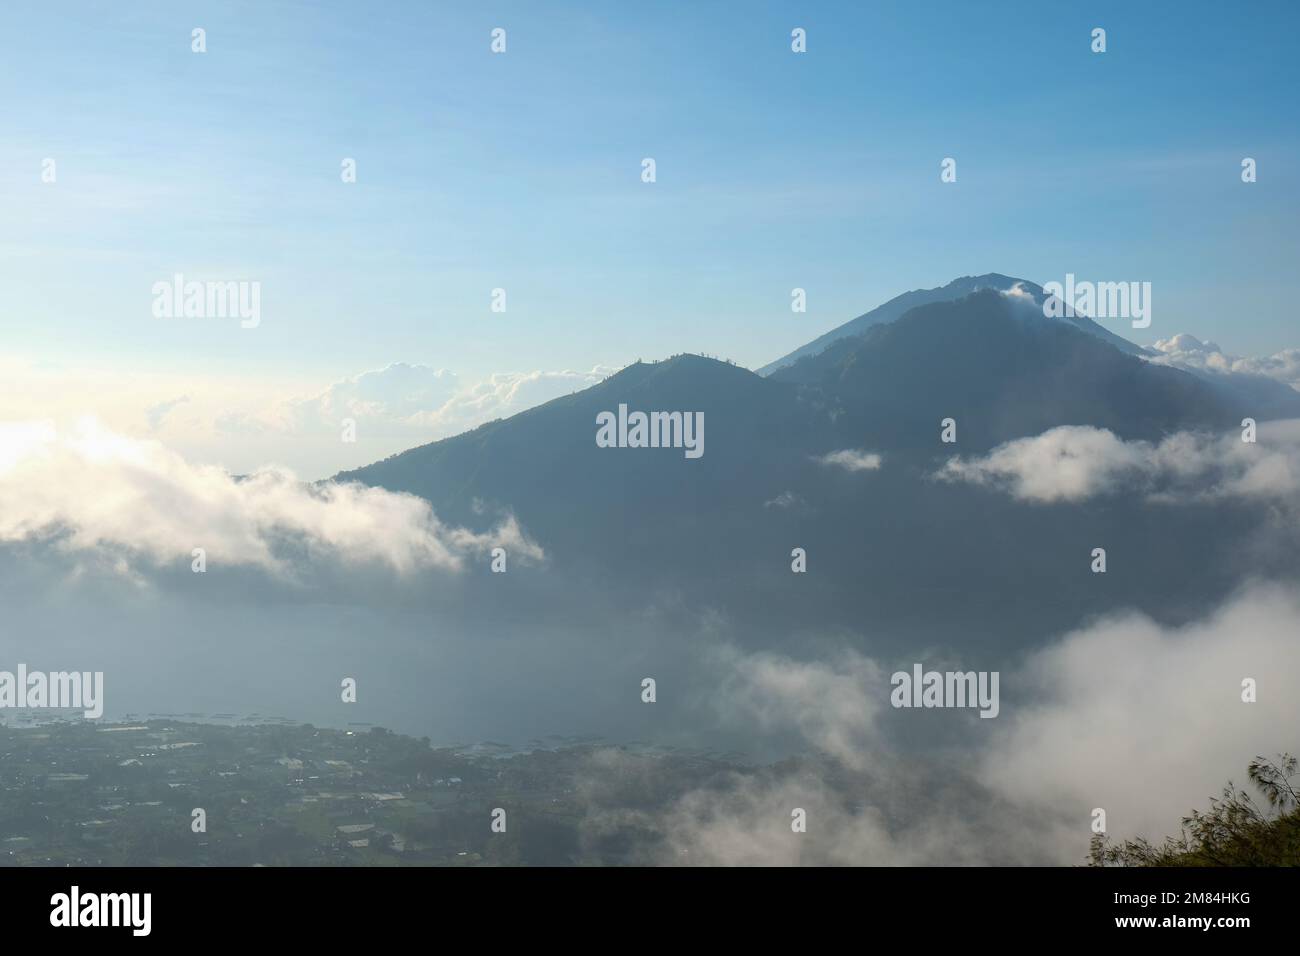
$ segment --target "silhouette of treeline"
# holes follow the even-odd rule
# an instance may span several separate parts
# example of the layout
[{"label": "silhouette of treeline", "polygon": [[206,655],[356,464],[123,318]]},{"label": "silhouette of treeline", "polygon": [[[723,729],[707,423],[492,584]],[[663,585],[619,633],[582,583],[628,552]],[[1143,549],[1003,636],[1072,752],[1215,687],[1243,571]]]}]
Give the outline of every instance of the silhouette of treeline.
[{"label": "silhouette of treeline", "polygon": [[1093,837],[1089,863],[1094,866],[1196,867],[1233,866],[1300,866],[1300,797],[1297,793],[1298,762],[1296,757],[1283,753],[1275,761],[1257,756],[1248,767],[1248,778],[1263,798],[1262,807],[1249,793],[1228,782],[1220,798],[1212,798],[1208,811],[1194,810],[1182,820],[1182,833],[1156,846],[1141,838],[1112,845],[1103,834]]}]

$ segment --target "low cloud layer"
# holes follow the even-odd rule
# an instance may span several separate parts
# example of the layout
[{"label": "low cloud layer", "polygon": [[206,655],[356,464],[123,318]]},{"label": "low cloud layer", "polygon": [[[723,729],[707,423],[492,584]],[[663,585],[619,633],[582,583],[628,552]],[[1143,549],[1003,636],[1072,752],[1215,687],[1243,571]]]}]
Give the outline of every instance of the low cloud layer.
[{"label": "low cloud layer", "polygon": [[1134,492],[1167,501],[1218,499],[1286,500],[1300,492],[1300,420],[1260,423],[1256,442],[1244,442],[1240,430],[1221,435],[1185,432],[1173,434],[1157,443],[1123,440],[1109,431],[1088,426],[1062,426],[1033,437],[1006,442],[983,457],[950,459],[936,475],[939,480],[970,483],[1002,490],[1018,499],[1037,503],[1076,502],[1111,493]]},{"label": "low cloud layer", "polygon": [[[1173,836],[1182,817],[1194,807],[1204,807],[1229,779],[1244,784],[1245,767],[1251,758],[1300,748],[1300,599],[1292,589],[1263,585],[1245,591],[1204,620],[1181,628],[1165,628],[1140,615],[1120,615],[1072,633],[1033,657],[1018,679],[1034,697],[1012,709],[980,761],[980,780],[1011,798],[1023,794],[1042,804],[1069,808],[1073,817],[1085,816],[1095,807],[1106,809],[1110,831],[1122,835]],[[1243,703],[1243,680],[1256,681],[1257,701]]]},{"label": "low cloud layer", "polygon": [[288,570],[284,552],[352,564],[378,564],[402,574],[427,568],[457,571],[469,556],[502,545],[515,558],[541,560],[543,553],[510,516],[487,534],[443,525],[422,498],[354,484],[304,484],[286,470],[274,469],[237,479],[219,468],[192,464],[157,442],[132,439],[113,433],[92,420],[84,420],[63,433],[50,423],[0,423],[0,541],[53,540],[66,551],[107,553],[121,560],[141,558],[158,565],[190,560],[193,548],[203,548],[210,563],[256,567],[276,572]]},{"label": "low cloud layer", "polygon": [[[1165,628],[1138,614],[1118,615],[1065,635],[1002,676],[1006,702],[997,720],[972,722],[958,711],[890,711],[888,667],[851,651],[821,662],[730,650],[712,661],[721,677],[715,705],[723,719],[753,724],[760,735],[791,731],[823,758],[799,758],[754,771],[740,771],[679,796],[666,810],[621,820],[658,835],[649,862],[721,865],[921,865],[1083,863],[1088,852],[1094,808],[1103,808],[1113,838],[1174,836],[1185,813],[1207,804],[1229,779],[1241,783],[1251,758],[1300,748],[1300,597],[1281,588],[1261,585],[1246,590],[1203,621],[1181,628]],[[952,722],[953,743],[926,747],[902,743],[899,723],[928,719]],[[1244,703],[1242,680],[1257,681],[1258,699]],[[794,809],[806,812],[807,832],[792,832]],[[595,807],[593,826],[609,824]]]},{"label": "low cloud layer", "polygon": [[869,755],[877,748],[877,716],[887,702],[876,691],[881,686],[887,686],[887,676],[876,663],[854,652],[846,652],[831,662],[799,661],[774,653],[744,654],[729,646],[718,650],[713,665],[721,677],[717,699],[723,721],[739,721],[767,732],[793,727],[805,741],[856,770],[863,769]]}]

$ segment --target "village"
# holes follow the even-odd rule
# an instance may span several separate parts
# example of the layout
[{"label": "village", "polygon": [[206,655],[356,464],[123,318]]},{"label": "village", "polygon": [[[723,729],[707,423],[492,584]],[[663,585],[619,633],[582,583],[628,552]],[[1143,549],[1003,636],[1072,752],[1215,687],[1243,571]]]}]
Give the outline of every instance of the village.
[{"label": "village", "polygon": [[[378,729],[331,730],[271,721],[241,727],[162,720],[112,724],[73,719],[47,720],[0,727],[0,865],[136,865],[147,861],[176,865],[459,865],[516,858],[528,832],[548,829],[550,818],[563,819],[563,790],[549,791],[530,774],[525,786],[509,761],[432,749],[426,743]],[[491,810],[503,804],[511,808],[510,829],[502,835],[490,832]]]}]

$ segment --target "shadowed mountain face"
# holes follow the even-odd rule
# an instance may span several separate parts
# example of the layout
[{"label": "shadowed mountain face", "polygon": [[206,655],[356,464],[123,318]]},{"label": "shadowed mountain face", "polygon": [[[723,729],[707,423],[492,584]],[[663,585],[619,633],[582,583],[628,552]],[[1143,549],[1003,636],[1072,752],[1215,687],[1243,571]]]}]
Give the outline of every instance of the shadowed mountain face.
[{"label": "shadowed mountain face", "polygon": [[[1028,505],[987,489],[939,482],[931,476],[952,454],[977,455],[1001,443],[1067,424],[1106,427],[1125,439],[1155,439],[1178,430],[1234,428],[1254,409],[1186,372],[1150,364],[1067,322],[1047,319],[1025,299],[986,289],[952,302],[932,302],[764,377],[695,355],[630,366],[595,387],[337,477],[423,495],[446,520],[483,528],[508,509],[547,551],[547,564],[503,586],[496,574],[471,574],[464,600],[474,614],[550,620],[599,631],[653,606],[683,615],[664,624],[685,632],[706,611],[724,618],[733,637],[750,645],[787,649],[826,639],[885,654],[921,647],[954,649],[989,664],[1111,608],[1138,607],[1166,620],[1185,620],[1228,592],[1237,581],[1236,560],[1259,521],[1247,507],[1155,508],[1135,495],[1064,505]],[[704,456],[693,460],[674,448],[601,448],[596,445],[597,415],[623,404],[630,410],[704,412]],[[843,448],[880,454],[880,468],[849,470],[819,460]],[[1124,573],[1091,575],[1089,552],[1106,546]],[[940,443],[940,421],[957,419],[957,445]],[[808,574],[791,573],[793,548],[807,551]]]},{"label": "shadowed mountain face", "polygon": [[899,321],[869,328],[864,335],[840,339],[822,352],[773,373],[772,380],[814,386],[839,402],[847,435],[891,449],[933,449],[939,420],[951,416],[959,421],[961,453],[968,453],[1064,424],[1089,425],[1110,429],[1125,439],[1152,439],[1174,430],[1192,428],[1226,428],[1238,423],[1245,409],[1188,374],[1124,354],[1096,334],[1085,333],[1069,322],[1045,318],[1038,305],[984,290],[954,302],[941,302],[916,308]]}]

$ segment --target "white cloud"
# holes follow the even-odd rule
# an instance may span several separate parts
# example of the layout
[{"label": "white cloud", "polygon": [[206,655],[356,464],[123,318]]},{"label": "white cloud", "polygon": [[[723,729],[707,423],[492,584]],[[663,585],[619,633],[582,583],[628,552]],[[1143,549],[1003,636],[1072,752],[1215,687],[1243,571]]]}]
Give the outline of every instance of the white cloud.
[{"label": "white cloud", "polygon": [[462,387],[459,379],[452,371],[404,363],[394,363],[383,369],[368,371],[334,383],[318,395],[289,403],[292,425],[319,423],[334,426],[346,417],[369,417],[402,421],[442,405]]},{"label": "white cloud", "polygon": [[176,408],[190,401],[188,394],[175,398],[155,404],[146,409],[146,416],[151,431],[157,431],[166,417]]},{"label": "white cloud", "polygon": [[[119,434],[158,439],[192,460],[221,463],[238,472],[250,472],[272,462],[314,479],[361,466],[415,446],[451,436],[600,382],[616,369],[599,366],[587,371],[532,371],[495,373],[479,381],[427,365],[398,363],[343,378],[325,387],[292,371],[270,378],[213,376],[197,369],[132,370],[98,367],[55,366],[12,356],[0,356],[0,421],[71,420],[90,414]],[[343,441],[345,419],[355,421],[355,441]]]},{"label": "white cloud", "polygon": [[[335,382],[315,395],[279,401],[261,408],[226,411],[214,417],[215,432],[227,439],[260,439],[283,458],[310,461],[310,467],[325,473],[358,466],[408,448],[461,433],[496,418],[504,418],[600,382],[615,370],[598,366],[587,372],[543,371],[496,373],[481,382],[466,382],[450,370],[398,363]],[[355,422],[355,444],[340,443],[344,421]]]},{"label": "white cloud", "polygon": [[[884,717],[915,720],[912,711],[890,712],[888,672],[875,661],[848,651],[829,661],[799,661],[777,655],[729,650],[713,659],[722,679],[716,705],[725,717],[771,733],[789,729],[843,767],[788,761],[686,793],[663,814],[638,820],[664,837],[663,862],[733,865],[945,865],[1027,863],[1078,864],[1088,855],[1093,807],[1106,809],[1108,832],[1119,838],[1174,836],[1185,813],[1207,805],[1229,779],[1243,784],[1245,767],[1254,756],[1297,751],[1300,707],[1300,596],[1279,586],[1258,585],[1240,594],[1201,622],[1166,628],[1135,612],[1117,615],[1062,636],[1002,676],[1003,706],[999,719],[974,722],[979,734],[956,747],[920,748],[909,734],[906,748],[884,731]],[[794,806],[808,811],[808,833],[792,835],[789,817]],[[1258,702],[1241,701],[1241,681],[1250,676],[1258,682]]]},{"label": "white cloud", "polygon": [[421,427],[420,416],[447,403],[462,387],[457,376],[448,370],[395,362],[383,369],[368,371],[337,381],[315,395],[290,399],[252,414],[240,413],[224,416],[217,422],[221,429],[230,432],[313,434],[323,431],[335,436],[345,419],[352,419],[366,429],[417,429]]},{"label": "white cloud", "polygon": [[424,437],[457,434],[495,418],[505,417],[598,383],[616,370],[598,366],[588,372],[542,371],[495,373],[482,382],[466,383],[450,370],[396,363],[383,369],[370,371],[336,382],[315,396],[289,401],[257,418],[259,424],[276,430],[297,432],[322,427],[334,432],[345,417],[355,419],[360,427],[418,430]]},{"label": "white cloud", "polygon": [[1033,292],[1026,288],[1021,281],[1017,281],[1008,289],[1000,290],[1001,295],[1021,303],[1037,307],[1039,304]]},{"label": "white cloud", "polygon": [[1061,426],[1035,437],[1015,440],[997,447],[984,457],[968,459],[958,456],[949,460],[937,474],[940,479],[1004,487],[1016,498],[1041,502],[1082,500],[1108,490],[1123,475],[1140,469],[1151,448],[1140,443],[1126,443],[1109,431],[1088,426]]},{"label": "white cloud", "polygon": [[781,492],[773,498],[767,500],[763,503],[764,508],[772,508],[791,509],[798,508],[802,509],[807,507],[806,501],[800,496],[790,490],[786,490]]},{"label": "white cloud", "polygon": [[1259,423],[1256,443],[1243,442],[1240,430],[1221,435],[1186,432],[1175,433],[1157,443],[1123,440],[1107,430],[1086,426],[1061,426],[1034,437],[1019,439],[1003,444],[980,458],[951,458],[935,476],[941,480],[967,482],[1002,489],[1018,499],[1037,502],[1078,501],[1122,490],[1136,490],[1168,502],[1212,498],[1286,499],[1300,493],[1300,420]]},{"label": "white cloud", "polygon": [[816,459],[823,465],[842,468],[850,472],[878,470],[881,466],[883,457],[879,454],[853,449],[844,449],[831,452]]},{"label": "white cloud", "polygon": [[718,702],[725,718],[756,724],[764,730],[793,725],[811,744],[859,770],[876,735],[875,721],[884,701],[874,690],[888,682],[877,663],[849,650],[831,662],[802,662],[774,653],[743,654],[733,647],[725,647],[716,654],[715,667],[726,676],[720,684]]},{"label": "white cloud", "polygon": [[66,549],[143,557],[157,564],[189,560],[192,548],[203,547],[211,563],[259,567],[281,573],[289,569],[278,548],[286,542],[316,558],[327,558],[351,564],[376,563],[405,574],[422,568],[459,569],[467,556],[501,545],[523,560],[543,558],[542,549],[526,537],[512,517],[485,534],[443,525],[422,498],[354,484],[304,484],[284,469],[271,469],[237,480],[218,467],[194,465],[159,443],[123,437],[90,420],[63,434],[50,423],[0,424],[0,542],[52,538]]},{"label": "white cloud", "polygon": [[[980,778],[1010,799],[1022,797],[1047,805],[1068,807],[1082,821],[1094,806],[1106,809],[1111,831],[1150,838],[1176,834],[1178,819],[1194,807],[1204,807],[1230,778],[1242,784],[1246,765],[1253,756],[1297,751],[1300,720],[1300,597],[1281,588],[1260,586],[1247,591],[1204,620],[1182,628],[1165,628],[1136,613],[1114,617],[1070,634],[1033,658],[1018,681],[1039,700],[1009,710],[981,764]],[[1241,681],[1249,677],[1258,681],[1258,701],[1243,703]]]},{"label": "white cloud", "polygon": [[424,426],[445,434],[455,434],[496,418],[504,418],[551,400],[597,384],[617,369],[598,366],[587,372],[563,371],[539,371],[493,374],[486,380],[459,391],[442,404],[419,413],[414,420]]},{"label": "white cloud", "polygon": [[1224,375],[1239,374],[1261,375],[1283,383],[1300,391],[1300,349],[1287,349],[1270,356],[1258,357],[1236,357],[1225,354],[1214,342],[1200,340],[1190,334],[1178,334],[1169,339],[1156,341],[1153,348],[1162,354],[1152,357],[1150,361],[1188,370],[1215,373]]},{"label": "white cloud", "polygon": [[[987,861],[989,857],[976,849],[976,844],[998,840],[992,827],[981,828],[959,815],[914,813],[906,823],[894,816],[891,801],[882,798],[878,803],[862,792],[847,793],[820,775],[790,773],[736,779],[731,790],[700,789],[685,794],[655,824],[666,838],[657,863],[717,866],[877,866],[966,865]],[[793,809],[803,809],[807,823],[806,833],[792,831]],[[907,783],[896,780],[898,790],[912,787],[914,775],[904,773]]]}]

